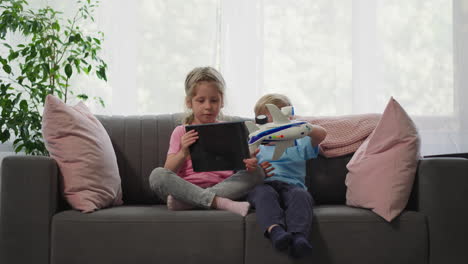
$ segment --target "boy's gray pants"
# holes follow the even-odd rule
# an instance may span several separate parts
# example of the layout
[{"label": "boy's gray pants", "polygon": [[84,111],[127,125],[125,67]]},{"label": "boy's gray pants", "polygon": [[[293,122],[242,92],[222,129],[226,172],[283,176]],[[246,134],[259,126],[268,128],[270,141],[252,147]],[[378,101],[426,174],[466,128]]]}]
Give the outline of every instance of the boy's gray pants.
[{"label": "boy's gray pants", "polygon": [[255,186],[262,183],[265,175],[261,167],[257,167],[255,171],[249,172],[245,170],[239,171],[221,182],[209,188],[202,188],[185,180],[172,171],[159,167],[153,170],[149,178],[150,187],[159,197],[165,201],[167,201],[167,196],[171,195],[176,199],[185,203],[204,208],[210,208],[214,198],[216,196],[237,200],[243,197]]}]

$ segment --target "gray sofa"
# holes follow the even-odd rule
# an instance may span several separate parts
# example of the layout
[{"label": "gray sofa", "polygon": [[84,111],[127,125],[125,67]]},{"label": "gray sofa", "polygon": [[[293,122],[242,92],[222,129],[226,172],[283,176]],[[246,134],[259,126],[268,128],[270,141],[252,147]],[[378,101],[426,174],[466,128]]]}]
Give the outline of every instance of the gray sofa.
[{"label": "gray sofa", "polygon": [[420,160],[413,192],[407,208],[393,223],[388,223],[369,210],[345,206],[346,187],[344,181],[347,172],[346,165],[352,155],[329,159],[321,157],[308,162],[306,183],[316,202],[314,222],[311,237],[314,248],[314,255],[300,260],[289,259],[285,253],[276,252],[262,234],[256,223],[256,216],[254,211],[244,218],[225,211],[199,210],[173,212],[168,210],[148,188],[148,177],[153,168],[164,165],[170,133],[179,121],[179,114],[135,117],[116,117],[98,116],[110,135],[117,156],[122,182],[124,205],[87,214],[71,210],[59,196],[59,170],[54,160],[48,157],[12,156],[4,158],[2,169],[0,259],[0,264],[45,263],[63,264],[84,263],[108,264],[147,263],[200,263],[204,264],[305,263],[368,264],[468,263],[468,160],[460,158],[433,158]]}]

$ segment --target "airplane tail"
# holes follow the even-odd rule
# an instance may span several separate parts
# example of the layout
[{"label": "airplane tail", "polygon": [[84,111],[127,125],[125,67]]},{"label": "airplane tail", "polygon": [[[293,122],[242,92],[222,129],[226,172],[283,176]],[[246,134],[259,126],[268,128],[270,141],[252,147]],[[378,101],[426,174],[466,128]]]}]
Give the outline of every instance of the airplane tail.
[{"label": "airplane tail", "polygon": [[289,117],[294,116],[294,110],[293,106],[286,106],[281,108],[281,112],[286,116]]},{"label": "airplane tail", "polygon": [[266,106],[271,115],[272,119],[273,119],[273,123],[278,124],[284,124],[289,123],[291,122],[287,116],[280,110],[279,109],[276,105],[272,104],[266,104]]}]

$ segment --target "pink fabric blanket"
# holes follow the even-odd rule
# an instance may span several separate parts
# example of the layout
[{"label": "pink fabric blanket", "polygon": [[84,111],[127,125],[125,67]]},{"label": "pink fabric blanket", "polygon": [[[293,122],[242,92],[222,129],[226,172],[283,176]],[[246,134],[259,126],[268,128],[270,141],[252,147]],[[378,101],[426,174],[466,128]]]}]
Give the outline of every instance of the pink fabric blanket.
[{"label": "pink fabric blanket", "polygon": [[319,145],[321,153],[326,157],[337,157],[355,152],[363,142],[373,131],[380,119],[381,114],[360,114],[358,115],[351,115],[332,117],[309,117],[305,116],[303,117],[297,116],[296,119],[306,121],[312,124],[321,126],[327,130],[327,135],[324,141]]}]

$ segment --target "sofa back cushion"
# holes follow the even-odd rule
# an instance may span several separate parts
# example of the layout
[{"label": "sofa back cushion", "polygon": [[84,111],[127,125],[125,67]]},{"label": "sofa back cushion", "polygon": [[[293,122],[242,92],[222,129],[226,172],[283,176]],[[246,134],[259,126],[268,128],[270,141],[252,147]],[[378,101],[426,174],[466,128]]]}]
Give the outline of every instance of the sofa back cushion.
[{"label": "sofa back cushion", "polygon": [[[164,166],[171,133],[176,126],[181,124],[182,114],[167,114],[165,115],[141,116],[96,116],[107,130],[117,156],[117,161],[122,182],[123,198],[125,204],[153,204],[162,202],[149,188],[148,177],[154,168]],[[347,171],[346,166],[352,155],[347,155],[342,157],[328,158],[320,156],[307,162],[306,186],[313,196],[317,204],[345,204],[346,187],[344,183]],[[225,121],[236,121],[245,119],[238,117],[226,117]]]},{"label": "sofa back cushion", "polygon": [[149,189],[148,177],[154,168],[163,166],[166,158],[170,135],[178,122],[176,115],[159,115],[155,116],[97,116],[109,135],[115,151],[121,180],[123,195],[123,200],[125,204],[152,204],[162,202]]},{"label": "sofa back cushion", "polygon": [[348,172],[346,165],[350,160],[353,154],[349,154],[343,156],[331,158],[327,158],[321,155],[319,155],[316,159],[312,159],[307,162],[306,181],[306,185],[314,200],[316,205],[325,204],[345,204],[346,198],[346,190],[345,179]]},{"label": "sofa back cushion", "polygon": [[[123,200],[125,204],[154,204],[163,202],[150,190],[148,179],[153,169],[164,166],[169,145],[170,136],[175,127],[181,124],[183,116],[180,112],[176,114],[171,114],[140,116],[96,116],[108,133],[115,151],[120,174],[123,194]],[[238,117],[226,117],[225,121],[236,121],[245,119]]]}]

